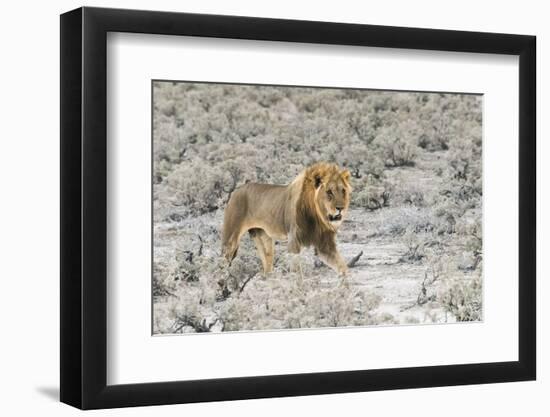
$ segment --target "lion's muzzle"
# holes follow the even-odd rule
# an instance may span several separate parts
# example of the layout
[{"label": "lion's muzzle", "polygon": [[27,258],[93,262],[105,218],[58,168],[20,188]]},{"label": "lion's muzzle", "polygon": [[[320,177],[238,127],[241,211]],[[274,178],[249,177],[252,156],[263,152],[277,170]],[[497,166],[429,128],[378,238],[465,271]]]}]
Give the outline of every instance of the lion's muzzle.
[{"label": "lion's muzzle", "polygon": [[329,213],[328,217],[329,221],[334,222],[341,221],[342,219],[342,215],[343,214],[339,213],[335,215],[330,215]]}]

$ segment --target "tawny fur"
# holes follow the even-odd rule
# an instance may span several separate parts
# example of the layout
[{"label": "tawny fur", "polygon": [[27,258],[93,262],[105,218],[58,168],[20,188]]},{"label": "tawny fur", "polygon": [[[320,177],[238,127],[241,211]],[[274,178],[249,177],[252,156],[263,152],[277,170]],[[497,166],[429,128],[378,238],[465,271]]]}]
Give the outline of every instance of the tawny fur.
[{"label": "tawny fur", "polygon": [[336,233],[346,214],[349,206],[351,190],[349,170],[340,170],[336,164],[321,162],[308,167],[286,186],[265,184],[249,183],[237,189],[232,195],[225,209],[222,242],[222,254],[230,264],[236,255],[241,237],[248,231],[256,246],[266,274],[273,270],[274,240],[288,240],[288,249],[290,253],[299,254],[302,248],[313,246],[321,259],[329,266],[339,273],[345,275],[348,267],[336,247]]}]

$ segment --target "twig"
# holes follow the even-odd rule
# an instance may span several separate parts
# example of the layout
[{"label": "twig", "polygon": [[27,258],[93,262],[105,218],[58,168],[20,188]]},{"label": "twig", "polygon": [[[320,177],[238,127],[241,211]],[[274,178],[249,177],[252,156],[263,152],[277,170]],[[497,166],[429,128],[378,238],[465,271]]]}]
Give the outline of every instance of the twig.
[{"label": "twig", "polygon": [[349,268],[354,267],[363,254],[363,251],[359,251],[361,252],[358,254],[349,261],[347,265]]},{"label": "twig", "polygon": [[408,310],[417,306],[421,306],[429,302],[437,300],[435,294],[427,295],[427,286],[433,285],[440,275],[432,268],[432,277],[430,280],[428,277],[428,272],[426,269],[423,281],[422,281],[419,293],[415,302],[400,308],[400,312]]},{"label": "twig", "polygon": [[404,312],[405,311],[413,308],[417,306],[417,302],[416,301],[408,305],[404,306],[403,305],[400,309],[400,312]]},{"label": "twig", "polygon": [[203,247],[204,243],[202,237],[199,235],[197,235],[199,240],[200,240],[200,245],[198,251],[198,256],[202,256],[203,252]]},{"label": "twig", "polygon": [[243,292],[245,287],[248,283],[253,277],[253,275],[252,275],[248,277],[243,283],[239,291],[239,294]]},{"label": "twig", "polygon": [[210,332],[212,327],[218,322],[218,318],[213,322],[209,324],[206,323],[206,319],[204,317],[202,320],[195,316],[182,315],[177,317],[176,320],[177,326],[174,331],[176,333],[180,332],[183,328],[187,326],[191,327],[198,333]]}]

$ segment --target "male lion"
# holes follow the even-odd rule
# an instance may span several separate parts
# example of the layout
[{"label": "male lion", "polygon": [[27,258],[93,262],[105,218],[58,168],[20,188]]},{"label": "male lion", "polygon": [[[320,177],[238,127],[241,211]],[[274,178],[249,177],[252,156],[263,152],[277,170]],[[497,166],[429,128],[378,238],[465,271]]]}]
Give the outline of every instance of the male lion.
[{"label": "male lion", "polygon": [[239,188],[232,194],[225,210],[222,243],[222,253],[229,263],[235,258],[241,237],[247,230],[254,241],[261,259],[265,274],[273,270],[274,240],[288,240],[288,249],[290,253],[299,254],[302,247],[314,247],[315,251],[326,264],[342,275],[347,274],[347,265],[337,249],[335,240],[337,231],[348,209],[351,190],[349,170],[340,170],[336,164],[320,162],[305,169],[287,186],[265,184],[249,183]]}]

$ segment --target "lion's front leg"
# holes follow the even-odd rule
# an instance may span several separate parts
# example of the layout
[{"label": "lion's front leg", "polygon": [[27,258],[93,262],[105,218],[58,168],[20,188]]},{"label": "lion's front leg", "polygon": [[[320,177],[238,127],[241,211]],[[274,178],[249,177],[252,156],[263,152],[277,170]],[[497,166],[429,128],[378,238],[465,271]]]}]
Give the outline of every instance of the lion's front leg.
[{"label": "lion's front leg", "polygon": [[346,276],[348,273],[348,268],[347,264],[344,259],[340,254],[336,246],[335,242],[331,242],[323,247],[316,247],[318,255],[323,262],[337,272],[340,276]]},{"label": "lion's front leg", "polygon": [[293,236],[289,236],[288,250],[292,257],[290,268],[291,271],[299,274],[301,280],[303,281],[303,274],[300,255],[301,250],[301,246]]},{"label": "lion's front leg", "polygon": [[342,256],[337,252],[329,254],[319,252],[319,256],[323,262],[341,275],[345,277],[348,273],[348,268],[346,263]]}]

